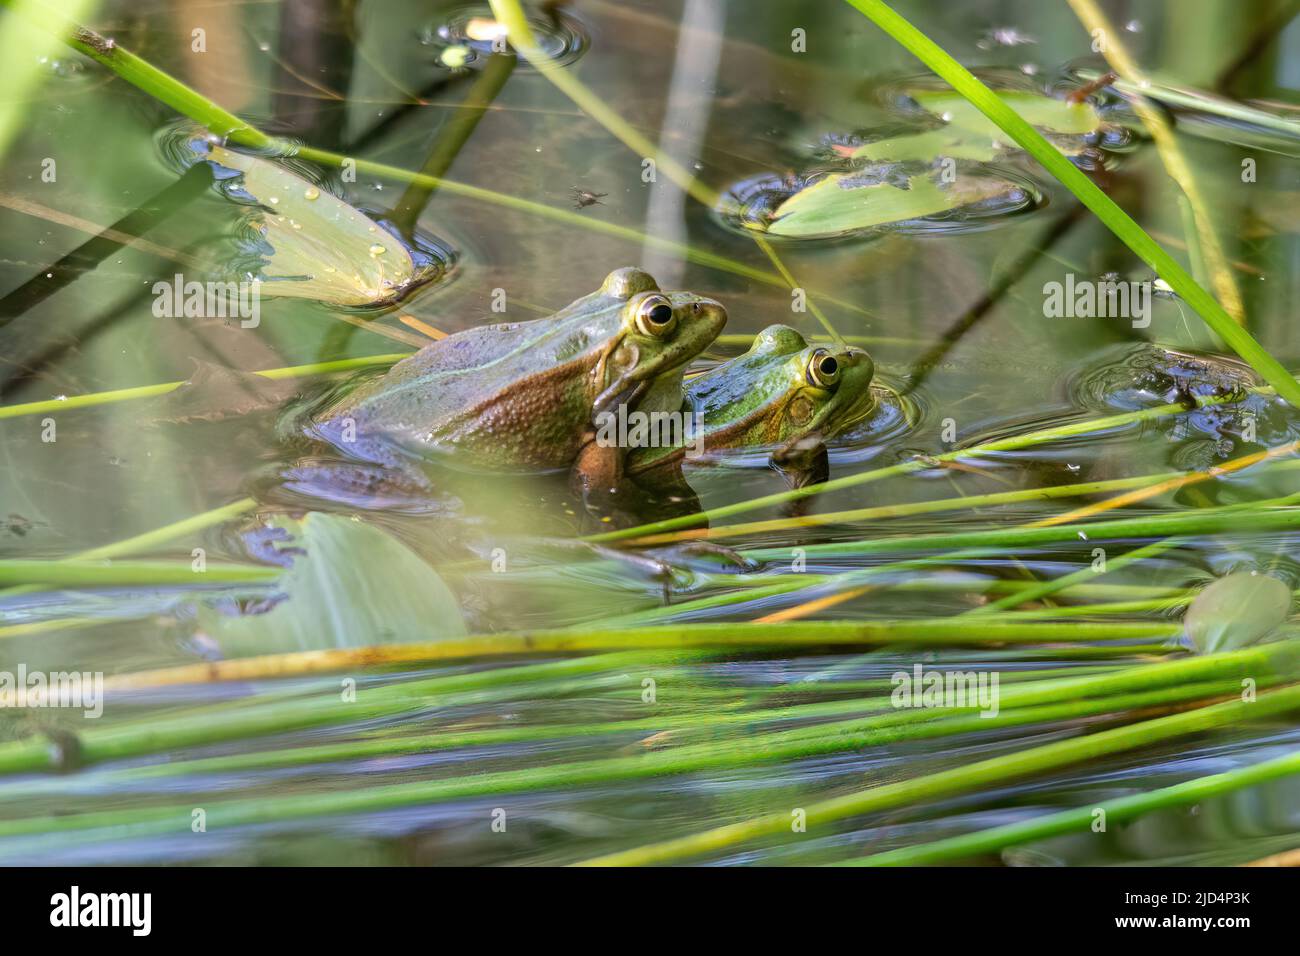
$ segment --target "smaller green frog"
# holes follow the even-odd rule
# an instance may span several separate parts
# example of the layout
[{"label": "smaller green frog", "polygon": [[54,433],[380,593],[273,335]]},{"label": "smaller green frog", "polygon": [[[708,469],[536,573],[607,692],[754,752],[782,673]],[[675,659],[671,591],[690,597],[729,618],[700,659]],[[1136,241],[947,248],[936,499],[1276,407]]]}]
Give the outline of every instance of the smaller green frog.
[{"label": "smaller green frog", "polygon": [[731,450],[770,448],[773,464],[793,487],[825,480],[829,471],[825,442],[867,417],[877,405],[873,388],[874,364],[868,353],[855,347],[810,345],[796,329],[775,324],[761,332],[747,352],[687,381],[677,414],[686,422],[675,431],[680,440],[631,448],[617,473],[585,460],[580,472],[589,484],[615,494],[625,477],[642,490],[668,495],[676,510],[689,510],[695,499],[680,472],[684,460]]}]

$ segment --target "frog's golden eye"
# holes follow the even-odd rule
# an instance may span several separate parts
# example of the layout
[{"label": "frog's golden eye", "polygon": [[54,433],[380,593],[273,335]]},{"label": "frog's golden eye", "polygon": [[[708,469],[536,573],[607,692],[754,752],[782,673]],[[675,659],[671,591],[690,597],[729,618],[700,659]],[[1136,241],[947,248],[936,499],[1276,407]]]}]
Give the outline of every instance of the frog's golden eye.
[{"label": "frog's golden eye", "polygon": [[809,384],[816,387],[826,389],[834,388],[838,381],[840,372],[839,361],[825,349],[819,349],[814,352],[809,361],[806,370],[806,378]]},{"label": "frog's golden eye", "polygon": [[646,336],[663,337],[670,333],[675,325],[675,313],[668,298],[662,295],[650,294],[640,300],[637,306],[635,323],[638,331]]}]

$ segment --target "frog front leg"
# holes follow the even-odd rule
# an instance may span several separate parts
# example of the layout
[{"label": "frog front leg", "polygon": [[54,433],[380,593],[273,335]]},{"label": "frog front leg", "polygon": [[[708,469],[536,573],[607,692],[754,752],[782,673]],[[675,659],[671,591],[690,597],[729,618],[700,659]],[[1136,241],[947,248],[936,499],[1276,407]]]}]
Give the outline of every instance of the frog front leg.
[{"label": "frog front leg", "polygon": [[[784,478],[791,491],[822,483],[829,479],[829,458],[827,449],[820,435],[813,433],[793,440],[775,451],[771,457],[771,466]],[[799,498],[788,503],[786,510],[790,516],[801,516],[807,512],[809,498]]]}]

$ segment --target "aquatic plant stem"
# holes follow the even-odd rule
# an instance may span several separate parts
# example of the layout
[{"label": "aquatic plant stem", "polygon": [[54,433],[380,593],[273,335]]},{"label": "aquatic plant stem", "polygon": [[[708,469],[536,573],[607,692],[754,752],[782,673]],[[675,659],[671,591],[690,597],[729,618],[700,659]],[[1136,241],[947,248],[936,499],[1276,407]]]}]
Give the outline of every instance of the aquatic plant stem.
[{"label": "aquatic plant stem", "polygon": [[[1098,697],[1070,693],[1098,683],[1096,678],[1045,682],[1008,689],[1003,696],[1018,694],[1023,705],[983,717],[975,707],[956,710],[956,717],[935,709],[903,709],[864,718],[767,734],[741,740],[685,746],[669,751],[644,753],[635,756],[475,774],[453,779],[401,783],[362,790],[214,803],[209,806],[209,825],[231,826],[325,814],[345,813],[486,795],[570,787],[691,772],[706,769],[743,766],[882,745],[901,740],[943,736],[1130,710],[1231,693],[1231,679],[1248,666],[1246,655],[1238,654],[1132,669],[1125,675],[1102,675],[1116,692]],[[72,830],[85,837],[87,828],[116,827],[115,836],[175,832],[188,825],[190,805],[0,821],[0,836]],[[1279,711],[1281,702],[1262,694],[1251,716]],[[1194,672],[1220,674],[1213,686],[1188,682]],[[1270,654],[1253,654],[1260,667],[1275,657],[1286,658],[1275,647]],[[1138,735],[1131,747],[1175,734]],[[1057,760],[1059,764],[1094,755],[1086,751]],[[1214,719],[1194,729],[1222,724]],[[1132,695],[1120,688],[1139,688]]]},{"label": "aquatic plant stem", "polygon": [[[1202,534],[1290,529],[1300,526],[1300,508],[1281,508],[1253,513],[1233,508],[1204,509],[1196,512],[1160,514],[1144,517],[1042,527],[997,528],[983,531],[874,538],[867,541],[836,542],[801,546],[807,556],[858,555],[925,550],[941,551],[938,560],[951,557],[948,548],[999,548],[1044,545],[1084,539],[1091,542],[1152,537],[1166,537],[1172,534]],[[754,548],[741,553],[756,560],[789,560],[791,548]]]},{"label": "aquatic plant stem", "polygon": [[1145,500],[1163,493],[1224,476],[1276,458],[1296,454],[1300,449],[1300,440],[1242,456],[1200,472],[1189,472],[1124,493],[1112,498],[1097,502],[1035,522],[1032,526],[1044,527],[1056,524],[1074,522]]},{"label": "aquatic plant stem", "polygon": [[886,621],[826,621],[736,625],[712,622],[630,628],[595,628],[507,632],[420,643],[395,644],[301,652],[250,659],[234,659],[123,675],[108,682],[116,689],[136,689],[219,680],[238,680],[334,671],[360,666],[445,661],[494,656],[624,649],[724,649],[807,648],[899,643],[928,646],[1007,644],[1171,638],[1181,629],[1166,622],[1132,622],[1033,624],[938,619]]},{"label": "aquatic plant stem", "polygon": [[1252,786],[1256,786],[1300,773],[1300,753],[1291,753],[1246,767],[1201,777],[1145,793],[1103,801],[1091,805],[1036,817],[1026,821],[982,830],[928,843],[900,848],[834,864],[842,866],[905,866],[941,863],[993,852],[1074,832],[1082,834],[1091,833],[1100,813],[1108,825],[1129,822],[1144,814],[1193,804]]},{"label": "aquatic plant stem", "polygon": [[1093,182],[1006,103],[952,57],[881,0],[846,0],[948,83],[1007,134],[1088,207],[1119,239],[1163,278],[1221,339],[1292,405],[1300,409],[1300,383],[1241,326],[1204,289],[1129,216]]},{"label": "aquatic plant stem", "polygon": [[1133,563],[1155,556],[1181,543],[1186,539],[1175,537],[1169,537],[1143,546],[1113,558],[1106,558],[1103,571],[1094,570],[1090,564],[1070,574],[1049,580],[1034,583],[1023,591],[1005,596],[986,605],[965,612],[970,615],[987,615],[1056,593],[1073,585],[1105,573],[1109,573]]},{"label": "aquatic plant stem", "polygon": [[[718,519],[892,477],[901,476],[933,468],[935,463],[954,462],[1006,451],[1014,451],[1088,434],[1135,425],[1187,412],[1189,408],[1183,404],[1171,404],[1025,433],[966,448],[962,448],[925,458],[918,458],[820,483],[677,517],[619,530],[589,535],[578,540],[596,543],[623,541],[711,522]],[[1198,408],[1229,404],[1233,399],[1228,396],[1210,396],[1196,400]],[[1271,389],[1258,389],[1257,394],[1271,394]]]},{"label": "aquatic plant stem", "polygon": [[18,585],[53,589],[64,588],[100,588],[104,587],[181,585],[200,586],[207,584],[267,583],[279,576],[281,569],[262,566],[208,563],[202,571],[196,571],[190,562],[124,562],[112,563],[71,559],[48,561],[12,559],[0,559],[0,585]]},{"label": "aquatic plant stem", "polygon": [[[1225,311],[1239,323],[1244,322],[1244,306],[1231,269],[1210,217],[1208,206],[1170,125],[1161,111],[1151,106],[1145,98],[1138,96],[1131,100],[1134,111],[1150,134],[1167,173],[1181,190],[1189,206],[1195,234],[1187,236],[1190,244],[1198,251],[1211,277],[1215,292]],[[1100,29],[1103,39],[1101,53],[1120,78],[1140,88],[1150,86],[1149,81],[1125,48],[1120,33],[1093,0],[1067,0],[1086,31],[1095,36]]]},{"label": "aquatic plant stem", "polygon": [[1180,471],[1115,479],[1031,488],[1005,492],[961,496],[814,514],[644,536],[630,542],[639,547],[655,546],[689,540],[732,538],[755,534],[779,532],[803,528],[904,517],[947,511],[961,511],[1008,504],[1032,503],[1066,497],[1078,497],[1145,486],[1152,482],[1178,477]]},{"label": "aquatic plant stem", "polygon": [[[1004,781],[1180,737],[1300,709],[1300,684],[1260,694],[1254,701],[1230,701],[1027,749],[932,774],[870,788],[836,798],[805,804],[803,816],[810,831],[843,819],[971,791],[982,785]],[[635,866],[667,863],[695,856],[714,853],[764,837],[774,837],[790,831],[791,817],[787,810],[675,839],[586,861],[584,865]]]},{"label": "aquatic plant stem", "polygon": [[[0,420],[36,414],[42,414],[159,396],[169,393],[186,384],[185,380],[112,390],[6,406],[0,406]],[[311,377],[379,365],[391,365],[411,353],[389,353],[384,354],[257,371],[249,373],[272,380]]]}]

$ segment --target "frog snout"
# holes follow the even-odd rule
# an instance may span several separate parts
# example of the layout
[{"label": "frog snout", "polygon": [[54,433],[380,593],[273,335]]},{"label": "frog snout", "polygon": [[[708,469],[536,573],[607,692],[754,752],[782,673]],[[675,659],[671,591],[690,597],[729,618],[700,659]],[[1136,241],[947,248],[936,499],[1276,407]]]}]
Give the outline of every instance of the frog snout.
[{"label": "frog snout", "polygon": [[843,350],[839,352],[835,356],[842,368],[860,370],[868,380],[874,375],[874,363],[868,352],[862,349],[851,346],[845,346]]}]

